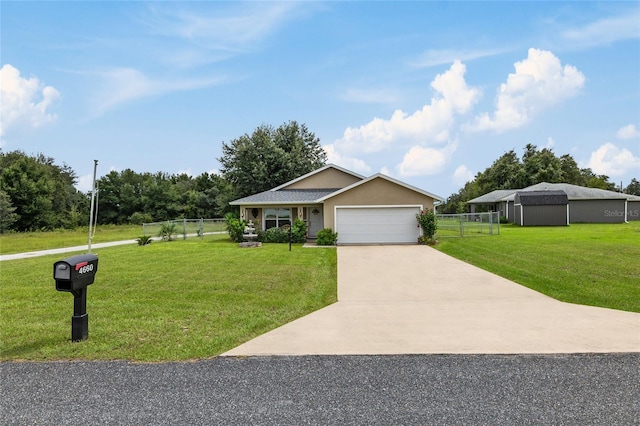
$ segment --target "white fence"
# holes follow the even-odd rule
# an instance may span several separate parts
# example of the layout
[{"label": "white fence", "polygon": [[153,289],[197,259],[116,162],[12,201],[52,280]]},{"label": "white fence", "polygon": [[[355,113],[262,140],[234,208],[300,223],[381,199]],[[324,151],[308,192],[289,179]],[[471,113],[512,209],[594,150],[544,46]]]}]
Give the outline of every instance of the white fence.
[{"label": "white fence", "polygon": [[489,212],[485,213],[453,214],[437,214],[438,226],[436,235],[438,238],[455,237],[483,236],[496,235],[500,235],[500,221],[499,212]]},{"label": "white fence", "polygon": [[206,235],[215,234],[223,234],[227,232],[225,219],[178,219],[161,222],[147,223],[142,223],[144,236],[160,236],[164,226],[169,225],[174,225],[174,235],[181,235],[185,239],[189,236],[197,236],[202,238]]}]

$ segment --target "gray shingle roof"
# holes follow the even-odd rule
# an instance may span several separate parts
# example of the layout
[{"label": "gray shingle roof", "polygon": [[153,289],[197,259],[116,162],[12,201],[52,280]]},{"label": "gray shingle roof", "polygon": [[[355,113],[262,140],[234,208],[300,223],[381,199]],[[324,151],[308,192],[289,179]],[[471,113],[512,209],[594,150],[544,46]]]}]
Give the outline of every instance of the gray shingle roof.
[{"label": "gray shingle roof", "polygon": [[503,201],[514,201],[516,192],[535,191],[564,191],[569,200],[608,199],[627,199],[632,200],[635,196],[596,188],[590,188],[564,183],[552,183],[542,182],[523,189],[516,189],[496,190],[466,202],[470,204],[491,204]]},{"label": "gray shingle roof", "polygon": [[516,193],[516,195],[522,205],[568,205],[568,199],[567,195],[564,191],[556,190],[549,190],[547,191],[520,191]]},{"label": "gray shingle roof", "polygon": [[468,203],[473,204],[488,204],[495,203],[501,201],[505,197],[513,194],[519,190],[515,189],[506,189],[504,190],[495,190],[489,193],[485,194],[481,196],[468,201]]},{"label": "gray shingle roof", "polygon": [[292,190],[281,189],[276,191],[271,190],[245,197],[231,202],[232,205],[241,205],[274,204],[296,204],[315,203],[317,200],[339,190],[336,188],[329,188],[325,189],[314,189]]},{"label": "gray shingle roof", "polygon": [[[595,188],[590,188],[564,183],[549,183],[544,182],[527,187],[520,191],[532,191],[555,190],[564,191],[567,195],[569,200],[606,199],[629,199],[631,195]],[[515,199],[515,193],[503,199],[511,201]]]}]

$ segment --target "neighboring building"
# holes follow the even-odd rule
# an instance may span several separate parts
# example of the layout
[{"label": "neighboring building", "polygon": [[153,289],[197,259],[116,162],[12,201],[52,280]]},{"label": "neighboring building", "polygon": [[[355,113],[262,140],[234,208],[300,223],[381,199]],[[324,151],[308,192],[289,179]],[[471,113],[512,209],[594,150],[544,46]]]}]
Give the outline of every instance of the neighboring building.
[{"label": "neighboring building", "polygon": [[367,178],[338,166],[330,164],[270,190],[233,201],[229,204],[240,206],[240,217],[244,220],[252,220],[259,231],[291,224],[296,217],[307,222],[308,238],[315,238],[318,231],[324,228],[329,228],[338,233],[338,244],[381,244],[416,243],[421,231],[417,224],[415,215],[426,209],[433,209],[435,202],[445,199],[382,174],[376,174]]},{"label": "neighboring building", "polygon": [[562,183],[549,183],[543,182],[523,189],[503,190],[491,192],[468,202],[470,211],[474,212],[480,205],[485,206],[494,211],[498,211],[511,222],[515,222],[515,198],[517,192],[538,191],[564,191],[568,197],[569,223],[620,223],[629,220],[640,220],[640,197],[630,195],[617,192]]},{"label": "neighboring building", "polygon": [[520,191],[516,192],[514,200],[515,216],[515,223],[521,226],[564,226],[569,225],[569,203],[567,195],[564,191],[556,190],[547,190],[545,191]]}]

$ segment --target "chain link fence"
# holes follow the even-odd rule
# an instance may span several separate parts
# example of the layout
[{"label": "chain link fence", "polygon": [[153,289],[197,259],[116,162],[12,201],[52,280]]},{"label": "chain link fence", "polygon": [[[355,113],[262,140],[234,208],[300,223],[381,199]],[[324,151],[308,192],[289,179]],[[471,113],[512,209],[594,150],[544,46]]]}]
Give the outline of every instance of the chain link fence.
[{"label": "chain link fence", "polygon": [[458,237],[483,236],[500,235],[500,221],[499,212],[488,212],[484,213],[454,214],[436,214],[438,222],[437,238]]},{"label": "chain link fence", "polygon": [[217,218],[212,219],[178,219],[160,222],[148,223],[142,223],[143,235],[154,237],[161,236],[164,230],[168,228],[173,230],[173,235],[180,236],[184,239],[188,237],[198,237],[202,238],[206,235],[223,234],[227,234],[225,219]]}]

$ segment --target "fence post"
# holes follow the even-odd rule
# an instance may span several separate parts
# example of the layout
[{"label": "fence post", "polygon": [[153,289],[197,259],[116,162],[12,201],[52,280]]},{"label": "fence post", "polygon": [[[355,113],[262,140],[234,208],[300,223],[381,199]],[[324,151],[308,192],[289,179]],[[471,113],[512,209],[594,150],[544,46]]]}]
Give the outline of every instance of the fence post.
[{"label": "fence post", "polygon": [[186,240],[187,236],[186,222],[186,218],[183,218],[183,240]]}]

